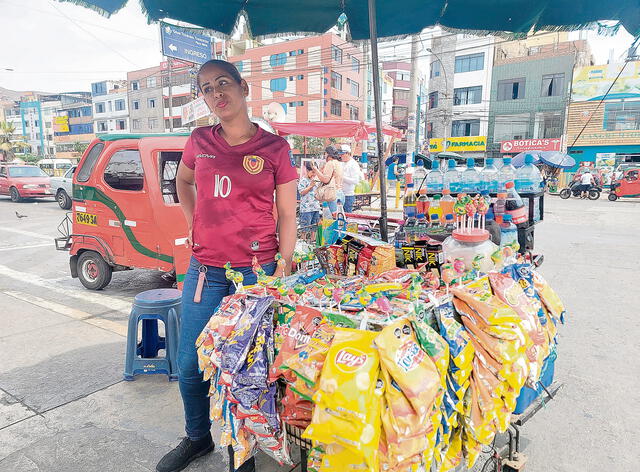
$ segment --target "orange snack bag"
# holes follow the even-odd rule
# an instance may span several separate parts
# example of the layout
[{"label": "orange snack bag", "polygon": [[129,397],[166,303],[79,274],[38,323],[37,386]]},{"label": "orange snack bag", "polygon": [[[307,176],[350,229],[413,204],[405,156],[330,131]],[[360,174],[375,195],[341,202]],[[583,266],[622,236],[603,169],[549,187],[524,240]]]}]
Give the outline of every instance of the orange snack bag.
[{"label": "orange snack bag", "polygon": [[431,408],[439,391],[443,388],[440,379],[440,374],[433,362],[419,346],[410,321],[404,319],[400,319],[385,327],[375,340],[380,353],[380,361],[383,367],[402,390],[413,407],[422,423],[431,413]]},{"label": "orange snack bag", "polygon": [[324,365],[325,359],[333,338],[335,330],[330,324],[322,322],[316,329],[308,344],[295,355],[284,360],[281,368],[292,370],[300,379],[304,381],[310,386],[315,386]]},{"label": "orange snack bag", "polygon": [[548,312],[551,314],[555,325],[559,322],[564,323],[565,308],[562,302],[556,293],[541,275],[536,271],[532,271],[534,286],[537,292]]}]

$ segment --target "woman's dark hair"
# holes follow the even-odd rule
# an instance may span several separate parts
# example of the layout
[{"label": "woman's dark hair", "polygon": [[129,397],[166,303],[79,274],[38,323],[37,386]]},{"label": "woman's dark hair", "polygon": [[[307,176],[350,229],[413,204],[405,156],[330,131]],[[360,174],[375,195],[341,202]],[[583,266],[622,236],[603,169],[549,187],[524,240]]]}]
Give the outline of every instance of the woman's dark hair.
[{"label": "woman's dark hair", "polygon": [[311,171],[313,170],[313,166],[312,166],[311,162],[306,161],[308,162],[305,163],[305,167],[307,171]]},{"label": "woman's dark hair", "polygon": [[198,87],[202,93],[202,91],[200,88],[200,74],[206,67],[211,66],[215,66],[220,68],[224,70],[230,77],[232,79],[239,84],[241,83],[242,79],[241,75],[235,65],[229,62],[223,60],[215,59],[214,60],[210,60],[201,65],[199,69],[197,75],[197,79]]}]

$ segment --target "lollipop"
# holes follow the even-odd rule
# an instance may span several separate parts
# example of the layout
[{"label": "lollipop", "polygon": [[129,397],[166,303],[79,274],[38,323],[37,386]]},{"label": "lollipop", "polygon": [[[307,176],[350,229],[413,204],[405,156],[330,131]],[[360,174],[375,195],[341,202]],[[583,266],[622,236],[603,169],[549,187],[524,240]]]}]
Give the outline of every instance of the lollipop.
[{"label": "lollipop", "polygon": [[226,269],[225,272],[225,278],[230,281],[233,281],[235,271],[232,270],[231,264],[230,262],[226,262],[223,267]]},{"label": "lollipop", "polygon": [[467,218],[468,218],[467,223],[467,229],[470,230],[473,226],[474,218],[476,213],[476,209],[475,200],[474,200],[469,197],[469,201],[466,202],[465,206],[465,210]]},{"label": "lollipop", "polygon": [[375,303],[378,308],[383,312],[388,314],[392,310],[390,302],[385,296],[381,296],[381,297],[376,298]]},{"label": "lollipop", "polygon": [[434,270],[430,271],[425,274],[425,280],[427,287],[433,290],[437,290],[440,286],[440,281],[434,269]]},{"label": "lollipop", "polygon": [[371,303],[372,297],[370,293],[363,289],[361,289],[361,290],[357,292],[358,296],[358,300],[361,305],[365,308]]},{"label": "lollipop", "polygon": [[455,271],[457,275],[457,279],[460,284],[462,280],[462,275],[463,275],[466,269],[465,263],[463,259],[461,258],[456,258],[453,263],[453,268]]},{"label": "lollipop", "polygon": [[442,265],[441,269],[442,279],[445,284],[448,295],[449,286],[455,281],[456,276],[456,272],[453,267],[453,264],[447,263]]},{"label": "lollipop", "polygon": [[456,223],[459,230],[461,225],[463,216],[466,214],[465,203],[466,194],[463,193],[459,194],[455,203],[454,202],[453,210],[457,217]]},{"label": "lollipop", "polygon": [[339,310],[341,310],[340,306],[344,293],[344,289],[341,287],[335,287],[331,295],[333,300],[337,305]]},{"label": "lollipop", "polygon": [[282,255],[278,252],[275,257],[278,269],[278,273],[284,275],[285,273],[286,262]]},{"label": "lollipop", "polygon": [[485,229],[485,222],[486,214],[488,211],[490,203],[490,198],[487,191],[482,191],[482,195],[478,199],[476,205],[477,211],[480,216],[481,220],[480,228]]},{"label": "lollipop", "polygon": [[293,289],[296,294],[300,296],[304,294],[306,290],[306,285],[305,285],[301,283],[298,283],[294,285]]},{"label": "lollipop", "polygon": [[491,259],[497,269],[501,268],[503,260],[502,250],[498,249],[491,254]]}]

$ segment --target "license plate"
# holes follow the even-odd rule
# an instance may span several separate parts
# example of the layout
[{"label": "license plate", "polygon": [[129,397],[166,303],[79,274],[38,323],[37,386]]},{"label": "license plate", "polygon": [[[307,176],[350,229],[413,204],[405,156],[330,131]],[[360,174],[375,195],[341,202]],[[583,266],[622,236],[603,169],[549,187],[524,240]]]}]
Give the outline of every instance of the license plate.
[{"label": "license plate", "polygon": [[76,223],[81,224],[95,226],[97,226],[97,215],[81,212],[76,212],[76,220],[75,218]]}]

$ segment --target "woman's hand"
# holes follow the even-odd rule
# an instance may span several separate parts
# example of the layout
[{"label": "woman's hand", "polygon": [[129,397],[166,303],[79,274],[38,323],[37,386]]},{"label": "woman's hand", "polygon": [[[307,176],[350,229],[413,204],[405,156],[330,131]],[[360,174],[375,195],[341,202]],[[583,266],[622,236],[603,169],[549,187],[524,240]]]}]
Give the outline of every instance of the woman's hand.
[{"label": "woman's hand", "polygon": [[189,226],[188,232],[188,236],[185,241],[184,245],[188,248],[192,248],[193,246],[193,230],[191,226]]}]

